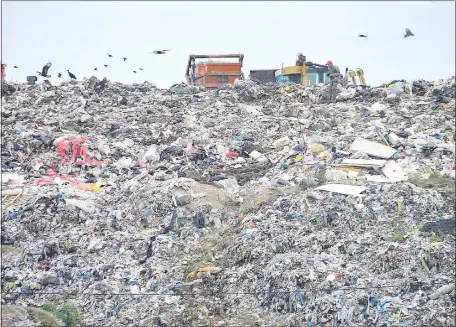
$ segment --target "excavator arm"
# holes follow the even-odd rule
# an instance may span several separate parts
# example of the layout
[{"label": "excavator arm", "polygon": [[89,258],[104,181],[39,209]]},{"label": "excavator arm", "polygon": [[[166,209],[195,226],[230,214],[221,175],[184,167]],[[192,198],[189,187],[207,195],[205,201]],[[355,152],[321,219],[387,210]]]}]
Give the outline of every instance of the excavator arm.
[{"label": "excavator arm", "polygon": [[366,86],[366,82],[363,70],[359,68],[357,68],[356,71],[352,70],[348,70],[348,74],[352,81],[354,85],[358,85],[358,84],[356,80],[356,76],[358,76],[360,83],[359,85],[364,86]]}]

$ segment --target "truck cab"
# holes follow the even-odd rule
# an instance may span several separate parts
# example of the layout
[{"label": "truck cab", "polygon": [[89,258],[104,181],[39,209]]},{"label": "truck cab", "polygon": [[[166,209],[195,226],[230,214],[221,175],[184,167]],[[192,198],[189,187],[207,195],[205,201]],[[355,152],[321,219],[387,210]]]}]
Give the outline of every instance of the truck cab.
[{"label": "truck cab", "polygon": [[1,78],[2,82],[4,80],[6,75],[5,70],[7,65],[2,63],[1,66]]}]

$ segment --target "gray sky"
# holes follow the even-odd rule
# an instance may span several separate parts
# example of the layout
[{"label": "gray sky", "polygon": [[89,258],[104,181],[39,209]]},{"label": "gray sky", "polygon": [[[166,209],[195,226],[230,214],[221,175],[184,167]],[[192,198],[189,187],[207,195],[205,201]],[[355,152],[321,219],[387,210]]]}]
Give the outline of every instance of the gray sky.
[{"label": "gray sky", "polygon": [[[246,77],[250,69],[271,69],[294,65],[297,53],[303,52],[309,61],[323,64],[330,59],[343,70],[347,67],[364,69],[368,84],[375,85],[395,79],[434,79],[455,75],[455,2],[422,1],[418,2],[248,2],[154,2],[92,2],[50,2],[2,1],[2,62],[8,64],[6,80],[25,80],[26,75],[32,75],[50,60],[53,65],[50,70],[51,82],[56,83],[58,71],[68,80],[67,68],[80,79],[92,76],[96,65],[102,71],[95,75],[126,83],[149,81],[160,87],[166,87],[185,80],[185,69],[189,54],[232,53],[245,53],[244,70]],[[154,49],[173,49],[168,55],[156,56],[148,54]],[[405,28],[410,28],[416,37],[403,39]],[[141,66],[145,70],[135,75],[131,71]],[[367,34],[367,39],[357,38],[358,33]],[[128,56],[127,63],[122,61],[121,56]],[[114,58],[107,58],[108,53],[114,54]],[[21,68],[15,71],[12,65],[16,65]],[[102,64],[109,64],[110,68],[104,68]]]}]

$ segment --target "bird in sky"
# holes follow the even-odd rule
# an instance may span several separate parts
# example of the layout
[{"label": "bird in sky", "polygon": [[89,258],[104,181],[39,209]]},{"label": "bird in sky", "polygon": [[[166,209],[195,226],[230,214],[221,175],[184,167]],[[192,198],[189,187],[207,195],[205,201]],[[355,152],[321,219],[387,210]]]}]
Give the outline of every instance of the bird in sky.
[{"label": "bird in sky", "polygon": [[58,73],[58,78],[61,78],[62,74],[60,73]]},{"label": "bird in sky", "polygon": [[108,54],[108,57],[114,57],[110,54]]},{"label": "bird in sky", "polygon": [[137,73],[134,69],[133,73]]},{"label": "bird in sky", "polygon": [[164,54],[169,51],[171,51],[171,49],[167,49],[163,50],[157,50],[152,52],[152,54]]},{"label": "bird in sky", "polygon": [[48,72],[49,68],[53,65],[51,64],[53,63],[49,62],[44,66],[43,67],[40,75],[44,77],[48,77],[48,78],[52,76],[48,75]]},{"label": "bird in sky", "polygon": [[405,33],[404,38],[410,37],[415,35],[409,30],[411,29],[406,28],[405,31],[406,35]]},{"label": "bird in sky", "polygon": [[123,61],[125,62],[128,58],[127,57],[123,57]]},{"label": "bird in sky", "polygon": [[367,38],[368,36],[363,34],[359,34],[358,37],[363,38]]},{"label": "bird in sky", "polygon": [[67,69],[68,74],[71,79],[76,79],[76,76],[68,70]]},{"label": "bird in sky", "polygon": [[20,67],[17,66],[12,66],[17,69],[18,68]]},{"label": "bird in sky", "polygon": [[140,68],[138,69],[142,71],[144,69]]},{"label": "bird in sky", "polygon": [[97,71],[99,69],[96,67],[95,66],[94,71]]},{"label": "bird in sky", "polygon": [[104,66],[107,68],[109,66],[105,64]]}]

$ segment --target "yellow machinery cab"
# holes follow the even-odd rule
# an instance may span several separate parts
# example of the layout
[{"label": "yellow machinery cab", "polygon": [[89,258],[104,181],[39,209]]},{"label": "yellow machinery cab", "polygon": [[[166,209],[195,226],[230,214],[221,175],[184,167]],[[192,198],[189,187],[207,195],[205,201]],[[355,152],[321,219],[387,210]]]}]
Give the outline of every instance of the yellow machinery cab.
[{"label": "yellow machinery cab", "polygon": [[329,71],[327,66],[323,65],[315,64],[311,62],[307,62],[302,66],[297,66],[283,67],[278,73],[276,77],[276,82],[287,82],[291,83],[300,84],[306,86],[316,85],[320,83],[326,83],[330,80],[326,75]]}]

